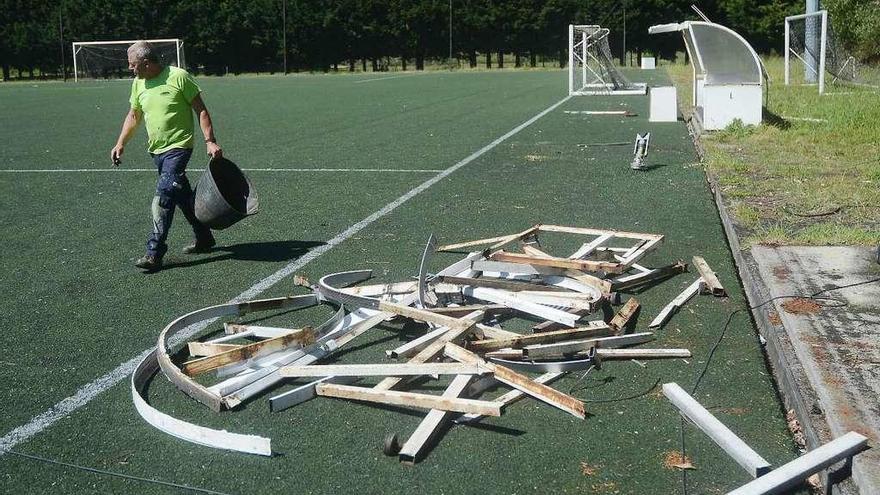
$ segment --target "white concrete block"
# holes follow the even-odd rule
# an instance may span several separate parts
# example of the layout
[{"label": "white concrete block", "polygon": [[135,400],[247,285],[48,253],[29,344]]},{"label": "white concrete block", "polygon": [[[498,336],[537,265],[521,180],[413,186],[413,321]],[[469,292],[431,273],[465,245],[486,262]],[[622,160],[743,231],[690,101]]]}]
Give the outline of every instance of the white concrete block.
[{"label": "white concrete block", "polygon": [[642,57],[641,60],[641,69],[655,69],[656,65],[656,62],[654,57]]},{"label": "white concrete block", "polygon": [[649,88],[650,93],[650,103],[649,122],[676,122],[678,116],[676,88],[670,86],[668,87],[653,87]]}]

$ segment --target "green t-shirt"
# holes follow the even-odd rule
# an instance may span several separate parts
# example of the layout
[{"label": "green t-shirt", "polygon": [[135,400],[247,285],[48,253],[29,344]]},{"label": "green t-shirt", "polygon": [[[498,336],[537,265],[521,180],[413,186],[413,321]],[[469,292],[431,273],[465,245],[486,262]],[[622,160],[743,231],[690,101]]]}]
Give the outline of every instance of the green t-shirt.
[{"label": "green t-shirt", "polygon": [[148,135],[148,152],[158,154],[176,148],[192,148],[194,125],[191,104],[194,98],[200,93],[200,89],[191,75],[185,70],[172,66],[166,66],[156,77],[149,79],[135,78],[132,84],[130,100],[131,109],[142,111]]}]

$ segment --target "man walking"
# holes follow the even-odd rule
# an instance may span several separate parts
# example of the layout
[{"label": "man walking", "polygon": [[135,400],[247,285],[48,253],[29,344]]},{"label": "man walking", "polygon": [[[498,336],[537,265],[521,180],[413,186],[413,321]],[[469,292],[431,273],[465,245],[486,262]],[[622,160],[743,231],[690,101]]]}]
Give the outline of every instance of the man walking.
[{"label": "man walking", "polygon": [[128,63],[135,76],[131,89],[130,107],[117,142],[111,151],[111,160],[116,167],[120,164],[126,143],[130,140],[141,120],[145,121],[148,137],[148,150],[159,173],[152,209],[153,228],[146,245],[146,254],[134,264],[147,271],[157,271],[167,250],[166,240],[172,221],[175,207],[179,208],[193,229],[195,242],[183,249],[185,253],[208,252],[216,243],[209,228],[199,222],[194,213],[194,194],[184,171],[193,152],[194,131],[193,112],[198,116],[208,154],[213,158],[222,158],[222,151],[214,136],[211,118],[200,96],[201,90],[191,75],[183,69],[161,64],[152,46],[145,41],[138,41],[128,48]]}]

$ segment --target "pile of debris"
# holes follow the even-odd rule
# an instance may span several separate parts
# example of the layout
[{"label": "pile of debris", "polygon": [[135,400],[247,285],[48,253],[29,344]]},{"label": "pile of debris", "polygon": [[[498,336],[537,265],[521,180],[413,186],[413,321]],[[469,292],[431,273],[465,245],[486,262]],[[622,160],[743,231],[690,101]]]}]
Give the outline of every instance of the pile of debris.
[{"label": "pile of debris", "polygon": [[[500,416],[508,405],[527,395],[582,419],[586,416],[583,402],[547,385],[567,372],[600,367],[603,361],[690,357],[690,350],[634,347],[654,340],[652,331],[634,332],[640,302],[632,297],[615,312],[610,304],[620,304],[620,291],[636,289],[688,270],[682,261],[658,268],[647,268],[637,263],[662,242],[663,235],[539,224],[519,233],[437,247],[432,235],[423,254],[417,279],[390,284],[356,285],[372,277],[369,270],[328,274],[313,286],[300,276],[294,282],[311,289],[311,294],[213,306],[185,315],[170,323],[159,335],[157,349],[140,364],[132,378],[132,392],[137,409],[147,422],[179,438],[213,447],[271,456],[270,439],[205,428],[167,416],[151,407],[143,397],[147,381],[159,368],[179,389],[215,411],[229,409],[286,380],[311,377],[315,380],[269,398],[271,410],[279,411],[319,396],[428,409],[427,417],[401,446],[395,437],[386,438],[385,452],[405,462],[415,462],[445,421],[469,422],[487,416]],[[168,340],[191,325],[207,320],[277,309],[292,310],[326,304],[336,309],[333,317],[317,326],[294,329],[225,323],[225,336],[187,343],[191,359],[178,366],[169,355]],[[426,333],[386,353],[394,362],[316,365],[374,326],[395,317],[426,323]],[[652,321],[649,328],[660,327],[689,298],[701,291],[723,297],[725,291],[702,258],[693,258],[701,276]],[[442,395],[395,390],[414,378],[455,375]],[[583,236],[579,249],[562,257],[549,253],[538,238],[542,234]],[[426,271],[434,251],[457,251],[487,245],[433,275]],[[537,321],[529,335],[502,329],[498,320],[517,317]],[[480,400],[482,392],[499,385],[513,390],[492,400]],[[211,370],[221,381],[207,387],[193,379]],[[370,376],[385,377],[372,387],[356,386],[359,379]],[[601,311],[603,319],[588,316]],[[523,373],[541,373],[536,378]]]}]

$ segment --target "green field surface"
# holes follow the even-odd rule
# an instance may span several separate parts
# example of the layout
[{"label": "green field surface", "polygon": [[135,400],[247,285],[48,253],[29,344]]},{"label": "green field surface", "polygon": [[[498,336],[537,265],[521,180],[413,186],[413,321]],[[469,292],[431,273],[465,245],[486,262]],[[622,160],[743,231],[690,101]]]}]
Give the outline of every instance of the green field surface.
[{"label": "green field surface", "polygon": [[[269,412],[266,398],[293,386],[289,383],[255,397],[238,410],[212,413],[158,375],[147,390],[151,404],[164,413],[204,426],[272,438],[274,457],[262,457],[215,450],[180,441],[151,427],[135,412],[127,378],[14,447],[13,451],[113,472],[229,493],[533,493],[682,494],[682,472],[663,465],[667,454],[681,449],[679,414],[654,385],[673,381],[690,391],[731,313],[747,308],[715,206],[684,123],[648,123],[648,96],[574,97],[298,270],[313,281],[331,272],[372,268],[376,282],[404,281],[417,274],[420,255],[431,232],[445,243],[518,232],[538,222],[664,234],[664,244],[639,263],[654,267],[703,255],[730,293],[730,298],[695,297],[659,331],[650,347],[689,347],[694,358],[646,362],[610,362],[584,376],[574,372],[553,386],[584,400],[588,414],[584,421],[529,398],[509,407],[503,416],[449,429],[421,462],[408,467],[381,453],[383,438],[392,431],[406,439],[425,411],[320,398],[278,413]],[[147,153],[143,128],[126,148],[122,169],[109,171],[109,153],[127,109],[128,82],[12,84],[1,86],[0,225],[5,247],[0,263],[4,277],[0,431],[5,435],[54,408],[66,408],[65,399],[155,345],[159,331],[174,318],[200,308],[229,301],[296,260],[566,97],[564,72],[535,70],[381,75],[199,78],[224,154],[245,169],[309,169],[247,172],[259,194],[262,212],[220,233],[215,251],[190,257],[179,252],[190,240],[189,228],[179,214],[171,233],[165,270],[147,275],[134,268],[150,229],[149,206],[156,179]],[[798,456],[747,310],[733,316],[695,397],[772,464],[780,465]],[[172,493],[179,489],[48,464],[7,453],[0,455],[0,472],[6,493]],[[686,453],[696,468],[687,472],[688,493],[723,493],[750,480],[748,474],[697,429],[685,425]],[[368,332],[335,357],[339,363],[372,362],[420,330],[389,323]],[[643,305],[638,331],[699,275],[693,269],[635,295]],[[243,317],[243,322],[297,326],[321,323],[331,311],[320,309]],[[631,171],[632,146],[582,146],[596,143],[628,142],[645,130],[652,133],[648,172]],[[259,298],[305,293],[288,277],[266,288]],[[670,84],[664,72],[632,72],[634,80]],[[437,253],[429,267],[434,272],[460,258],[461,254]],[[584,115],[565,111],[632,110],[636,117]],[[440,394],[447,380],[419,384],[417,390]],[[202,169],[207,161],[199,143],[190,167]],[[511,321],[504,328],[524,331],[531,322]],[[574,241],[547,236],[552,246]],[[203,335],[223,330],[216,322]]]}]

